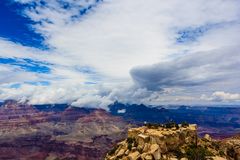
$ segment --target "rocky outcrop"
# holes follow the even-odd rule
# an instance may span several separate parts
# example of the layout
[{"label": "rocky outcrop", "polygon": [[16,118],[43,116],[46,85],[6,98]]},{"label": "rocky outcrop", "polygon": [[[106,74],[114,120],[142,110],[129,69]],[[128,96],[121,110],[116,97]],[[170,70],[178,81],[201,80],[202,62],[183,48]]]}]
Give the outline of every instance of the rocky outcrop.
[{"label": "rocky outcrop", "polygon": [[213,140],[209,135],[205,135],[202,139],[197,136],[197,126],[193,124],[189,125],[178,125],[173,123],[169,125],[158,125],[160,126],[152,125],[144,126],[142,127],[129,129],[127,139],[123,141],[118,143],[106,156],[105,160],[120,160],[118,159],[127,160],[175,160],[179,159],[184,160],[240,160],[239,154],[240,148],[240,139],[229,139],[225,141],[221,141]]},{"label": "rocky outcrop", "polygon": [[197,137],[196,125],[191,125],[187,127],[174,127],[170,129],[162,126],[151,128],[144,126],[139,128],[135,128],[129,129],[128,133],[128,137],[126,140],[119,143],[115,151],[116,152],[111,152],[107,155],[106,160],[122,159],[131,160],[143,159],[151,160],[156,159],[160,159],[169,155],[169,153],[182,147],[188,145],[196,143]]},{"label": "rocky outcrop", "polygon": [[220,150],[225,154],[228,156],[229,160],[240,160],[240,134],[239,136],[235,136],[230,138],[224,139],[224,140],[220,142]]}]

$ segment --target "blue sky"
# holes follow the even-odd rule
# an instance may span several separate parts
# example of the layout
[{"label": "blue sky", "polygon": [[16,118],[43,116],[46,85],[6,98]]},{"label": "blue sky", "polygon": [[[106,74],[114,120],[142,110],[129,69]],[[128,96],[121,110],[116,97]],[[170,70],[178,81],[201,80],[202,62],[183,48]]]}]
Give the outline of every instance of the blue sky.
[{"label": "blue sky", "polygon": [[47,66],[51,64],[49,64],[41,62],[30,60],[32,59],[25,59],[9,58],[0,58],[0,64],[9,64],[7,65],[17,66],[24,70],[29,72],[46,73],[50,73],[50,68]]},{"label": "blue sky", "polygon": [[0,80],[0,98],[4,100],[10,98],[23,101],[27,99],[32,103],[52,103],[67,102],[79,106],[90,105],[103,107],[117,100],[129,103],[143,103],[155,105],[160,104],[197,104],[240,103],[239,78],[239,60],[240,7],[238,0],[223,1],[219,0],[214,0],[210,2],[206,0],[197,0],[193,2],[180,2],[176,0],[164,1],[151,0],[146,3],[145,1],[111,0],[64,0],[60,1],[56,0],[49,1],[45,0],[2,0],[0,4],[0,72],[2,76]]},{"label": "blue sky", "polygon": [[25,46],[31,46],[39,48],[46,48],[46,46],[44,46],[44,37],[40,34],[36,33],[30,26],[35,23],[34,22],[28,18],[22,15],[21,13],[25,6],[8,0],[2,0],[0,3],[0,17],[1,21],[0,30],[0,35],[1,37],[17,43],[19,43]]}]

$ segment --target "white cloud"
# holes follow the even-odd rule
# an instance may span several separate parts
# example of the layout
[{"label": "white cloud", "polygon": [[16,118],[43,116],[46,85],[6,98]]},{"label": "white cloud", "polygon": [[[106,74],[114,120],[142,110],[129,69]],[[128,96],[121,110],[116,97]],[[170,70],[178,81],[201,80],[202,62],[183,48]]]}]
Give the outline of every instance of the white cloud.
[{"label": "white cloud", "polygon": [[239,103],[240,99],[240,94],[238,93],[230,93],[222,91],[217,91],[213,93],[212,94],[210,97],[205,96],[207,95],[202,95],[202,98],[210,101],[217,101],[230,102],[228,101],[232,102],[236,102],[238,101]]},{"label": "white cloud", "polygon": [[26,72],[22,70],[15,67],[14,67],[7,65],[0,65],[0,84],[22,83],[22,82],[29,81],[38,81],[38,77],[40,77],[41,76],[35,73],[32,73]]},{"label": "white cloud", "polygon": [[102,97],[98,95],[94,96],[90,95],[92,96],[85,96],[72,103],[73,106],[82,107],[97,108],[109,109],[106,107],[112,103],[114,102],[108,99],[110,98],[106,97],[102,96],[104,97]]},{"label": "white cloud", "polygon": [[218,92],[214,92],[213,95],[214,99],[218,100],[229,101],[233,101],[231,100],[236,101],[240,101],[240,94],[236,93],[230,93],[219,91]]},{"label": "white cloud", "polygon": [[126,109],[119,109],[117,112],[117,113],[124,114],[126,111]]},{"label": "white cloud", "polygon": [[[231,81],[240,79],[240,57],[239,46],[232,46],[227,48],[223,48],[216,50],[201,52],[193,53],[177,59],[175,60],[168,61],[164,63],[160,63],[148,66],[136,67],[131,70],[131,74],[136,83],[143,87],[153,90],[159,90],[166,87],[170,87],[179,86],[184,87],[204,85],[211,83],[227,82],[230,78]],[[240,85],[237,83],[236,87]]]},{"label": "white cloud", "polygon": [[[109,101],[105,96],[100,94],[99,91],[100,90],[98,86],[91,86],[93,85],[87,86],[81,85],[71,84],[67,81],[62,81],[62,83],[54,83],[50,85],[52,86],[39,86],[27,84],[22,84],[20,87],[16,88],[9,88],[9,87],[5,85],[1,85],[0,94],[0,99],[17,99],[21,101],[29,100],[29,103],[34,104],[56,103],[70,103],[70,105],[73,101],[75,106],[82,106],[83,104],[87,104],[87,102],[93,101],[95,102],[91,102],[95,104],[98,102],[98,106],[95,107],[106,107],[106,105],[101,105],[101,104],[109,102]],[[87,106],[92,108],[92,105]]]},{"label": "white cloud", "polygon": [[[151,0],[147,2],[142,0],[134,1],[123,0],[105,1],[98,5],[77,21],[72,21],[71,16],[76,15],[79,10],[87,4],[84,0],[74,1],[74,7],[67,9],[63,9],[60,4],[54,1],[46,1],[48,7],[37,4],[37,6],[26,11],[26,14],[33,20],[42,23],[35,26],[36,30],[47,36],[46,43],[55,48],[60,55],[71,60],[73,66],[81,64],[96,68],[100,72],[108,76],[117,77],[129,77],[128,72],[132,67],[139,65],[146,65],[160,62],[165,60],[169,55],[180,51],[177,46],[174,46],[175,42],[175,29],[193,26],[200,26],[209,23],[214,23],[229,22],[238,20],[239,11],[238,2],[233,0],[229,1],[214,0],[210,2],[205,0],[190,1],[179,1],[175,0],[167,1],[163,1]],[[213,43],[209,47],[204,43],[205,49],[212,49]],[[87,5],[94,4],[94,1],[90,1]],[[231,35],[227,40],[232,41]],[[72,1],[67,1],[72,5]]]}]

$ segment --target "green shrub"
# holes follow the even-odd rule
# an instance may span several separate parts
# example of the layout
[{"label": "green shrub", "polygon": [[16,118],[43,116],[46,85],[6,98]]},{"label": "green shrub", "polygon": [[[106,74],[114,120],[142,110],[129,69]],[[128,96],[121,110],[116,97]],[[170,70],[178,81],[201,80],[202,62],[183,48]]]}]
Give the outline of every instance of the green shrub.
[{"label": "green shrub", "polygon": [[135,138],[128,137],[127,139],[127,143],[131,143],[131,144],[135,142]]},{"label": "green shrub", "polygon": [[163,124],[151,123],[146,123],[145,126],[150,129],[156,129],[163,126],[161,125]]},{"label": "green shrub", "polygon": [[131,151],[132,149],[132,143],[129,143],[127,148],[129,148],[127,149]]},{"label": "green shrub", "polygon": [[193,144],[194,145],[191,145],[187,148],[186,153],[186,157],[190,160],[207,160],[208,155],[209,156],[212,156],[213,155],[208,149],[201,146],[197,146]]},{"label": "green shrub", "polygon": [[232,148],[231,148],[227,150],[227,155],[231,157],[234,157],[235,153],[234,149]]},{"label": "green shrub", "polygon": [[179,148],[177,148],[174,152],[175,156],[179,159],[183,158],[184,156],[184,152],[183,154]]},{"label": "green shrub", "polygon": [[218,150],[220,149],[220,146],[218,142],[213,142],[212,144],[215,149]]},{"label": "green shrub", "polygon": [[111,149],[108,153],[109,155],[113,155],[116,151],[118,148],[118,146],[114,146],[113,149]]},{"label": "green shrub", "polygon": [[173,121],[170,121],[164,124],[165,129],[166,128],[170,128],[168,129],[176,127],[178,130],[179,127],[177,123]]},{"label": "green shrub", "polygon": [[147,128],[152,129],[156,129],[160,127],[166,128],[170,129],[176,127],[178,130],[179,128],[179,126],[176,122],[172,121],[168,121],[170,122],[166,122],[165,124],[149,123],[144,124]]},{"label": "green shrub", "polygon": [[138,151],[141,155],[143,153],[143,149],[138,149]]},{"label": "green shrub", "polygon": [[128,145],[128,149],[131,150],[133,146],[134,147],[135,146],[136,147],[137,146],[137,142],[136,142],[135,138],[128,137],[127,140]]},{"label": "green shrub", "polygon": [[184,127],[189,127],[189,123],[188,123],[185,121],[181,123],[181,126]]},{"label": "green shrub", "polygon": [[220,156],[225,156],[225,155],[224,151],[220,150],[219,153]]}]

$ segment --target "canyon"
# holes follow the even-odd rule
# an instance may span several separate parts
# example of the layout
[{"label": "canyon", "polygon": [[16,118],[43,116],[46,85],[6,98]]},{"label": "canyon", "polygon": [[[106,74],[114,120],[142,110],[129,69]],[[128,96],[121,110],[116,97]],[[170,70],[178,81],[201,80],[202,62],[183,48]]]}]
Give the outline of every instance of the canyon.
[{"label": "canyon", "polygon": [[78,108],[69,106],[62,112],[51,111],[47,112],[37,110],[34,106],[26,104],[20,104],[14,101],[6,101],[0,109],[0,159],[5,160],[12,159],[16,160],[20,159],[29,160],[47,160],[62,159],[101,160],[111,146],[124,137],[128,125],[122,118],[111,115],[104,110],[98,109],[90,109]]},{"label": "canyon", "polygon": [[177,108],[167,108],[162,106],[156,107],[150,107],[142,105],[129,105],[116,102],[110,106],[108,111],[96,108],[80,108],[66,104],[57,104],[31,105],[27,103],[21,103],[13,100],[9,100],[0,104],[0,160],[60,160],[102,160],[111,149],[118,143],[127,137],[128,129],[141,126],[146,122],[159,124],[171,120],[173,120],[179,123],[186,121],[198,124],[197,134],[201,137],[208,133],[215,139],[220,139],[229,142],[225,144],[232,143],[232,136],[239,134],[239,109],[225,108],[221,109],[215,108],[199,109],[180,106]]}]

